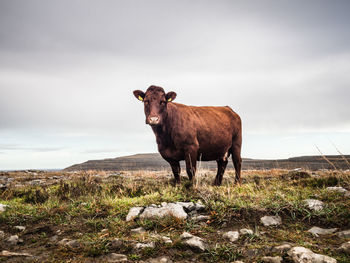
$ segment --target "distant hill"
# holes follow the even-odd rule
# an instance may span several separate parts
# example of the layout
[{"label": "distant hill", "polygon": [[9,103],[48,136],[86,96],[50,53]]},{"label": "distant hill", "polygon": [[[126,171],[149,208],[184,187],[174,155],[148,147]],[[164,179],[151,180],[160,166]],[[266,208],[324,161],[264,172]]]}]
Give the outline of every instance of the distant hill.
[{"label": "distant hill", "polygon": [[[350,169],[350,155],[343,156],[337,155],[331,155],[327,156],[309,156],[295,157],[286,159],[268,160],[264,160],[244,158],[243,160],[242,169],[271,169],[275,168],[286,169],[290,169],[301,168],[313,170],[326,169]],[[139,154],[128,156],[98,160],[92,160],[79,164],[73,165],[64,169],[66,171],[91,170],[107,170],[111,171],[134,170],[159,170],[170,169],[169,164],[157,153],[149,153],[147,154]],[[208,169],[216,169],[216,164],[215,160],[210,162],[201,162],[200,167]],[[230,160],[228,167],[232,169],[233,167],[232,163]],[[184,167],[184,162],[181,162],[182,167]]]}]

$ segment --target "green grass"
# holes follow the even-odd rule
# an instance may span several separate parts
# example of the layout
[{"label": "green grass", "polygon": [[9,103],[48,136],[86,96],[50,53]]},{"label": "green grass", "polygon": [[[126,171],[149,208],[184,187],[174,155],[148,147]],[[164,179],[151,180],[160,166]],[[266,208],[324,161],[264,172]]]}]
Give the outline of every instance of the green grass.
[{"label": "green grass", "polygon": [[[325,228],[336,227],[343,229],[350,229],[350,201],[340,194],[327,191],[325,187],[339,185],[350,189],[350,173],[335,174],[323,172],[319,177],[313,178],[306,174],[289,174],[284,171],[271,171],[255,171],[243,173],[243,184],[239,186],[232,185],[234,173],[230,170],[226,173],[223,186],[217,187],[211,186],[215,172],[206,172],[213,175],[209,178],[200,178],[193,186],[184,178],[182,185],[174,187],[164,173],[149,172],[125,173],[126,177],[118,176],[97,178],[88,173],[68,175],[70,179],[46,186],[35,186],[17,187],[11,186],[0,194],[0,203],[11,206],[5,212],[0,214],[0,229],[9,234],[17,233],[13,227],[21,224],[28,228],[19,236],[25,241],[19,248],[35,255],[40,259],[41,255],[46,254],[45,261],[50,262],[63,262],[68,259],[72,262],[80,262],[85,259],[97,258],[111,252],[127,254],[130,260],[144,260],[166,254],[174,260],[193,259],[204,262],[228,262],[236,260],[259,261],[259,257],[265,255],[272,255],[267,248],[287,242],[307,247],[316,252],[329,255],[336,258],[340,262],[350,262],[350,257],[336,250],[344,240],[333,236],[316,238],[306,231],[314,225]],[[207,207],[203,213],[212,217],[207,222],[199,223],[190,220],[182,221],[170,217],[157,220],[138,220],[126,223],[125,218],[130,208],[134,206],[145,206],[163,202],[192,201],[197,202],[199,199]],[[193,252],[183,245],[179,237],[183,231],[187,231],[204,239],[210,247],[205,253]],[[254,235],[242,236],[234,245],[222,239],[218,231],[236,230],[241,228],[250,228],[256,231]],[[56,242],[50,242],[50,238],[56,234],[60,230],[59,240],[63,238],[77,239],[82,245],[80,250],[59,247]],[[266,228],[261,225],[260,218],[265,215],[280,215],[284,223],[278,227]],[[317,199],[326,203],[325,209],[318,212],[311,211],[305,207],[303,200],[309,198]],[[138,252],[133,249],[134,242],[156,241],[156,249],[145,249]],[[143,226],[148,232],[141,236],[130,236],[130,229]],[[154,238],[155,234],[170,236],[173,241],[171,245],[162,243],[160,239]],[[257,258],[248,259],[245,253],[250,249],[257,249],[261,252]],[[117,249],[109,247],[113,238],[123,239],[123,245]],[[0,241],[0,245],[7,250],[11,250],[4,241]],[[12,175],[19,182],[24,180],[19,174]],[[108,233],[102,234],[101,229],[108,229]],[[49,173],[40,176],[53,176]]]}]

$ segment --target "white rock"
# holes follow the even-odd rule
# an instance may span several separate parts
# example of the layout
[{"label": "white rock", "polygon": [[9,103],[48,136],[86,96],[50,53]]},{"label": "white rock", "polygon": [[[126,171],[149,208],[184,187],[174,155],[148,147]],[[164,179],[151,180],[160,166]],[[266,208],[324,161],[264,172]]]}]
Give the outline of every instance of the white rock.
[{"label": "white rock", "polygon": [[16,245],[21,242],[21,241],[18,236],[19,235],[14,235],[10,236],[7,240],[7,242],[11,245]]},{"label": "white rock", "polygon": [[143,227],[139,227],[139,228],[132,229],[130,230],[131,234],[141,234],[146,232],[146,231]]},{"label": "white rock", "polygon": [[18,252],[12,252],[4,250],[0,253],[0,256],[7,257],[23,256],[24,257],[32,257],[32,255],[28,253]]},{"label": "white rock", "polygon": [[5,205],[0,203],[0,213],[3,212],[5,212],[7,207],[9,206],[7,205]]},{"label": "white rock", "polygon": [[120,262],[124,262],[128,261],[127,256],[122,254],[111,253],[109,254],[104,257],[107,262],[111,263]]},{"label": "white rock", "polygon": [[335,263],[338,261],[337,260],[328,256],[317,254],[306,248],[302,247],[293,247],[288,251],[288,255],[292,258],[295,263]]},{"label": "white rock", "polygon": [[261,260],[266,263],[281,263],[283,259],[281,258],[283,257],[277,256],[273,257],[269,256],[264,256],[266,257],[262,257]]},{"label": "white rock", "polygon": [[342,246],[339,247],[339,251],[340,250],[350,255],[350,241],[349,241],[347,242],[346,242],[340,245]]},{"label": "white rock", "polygon": [[15,226],[14,228],[20,231],[23,231],[27,228],[24,226]]},{"label": "white rock", "polygon": [[239,229],[241,230],[239,231],[241,235],[253,235],[254,234],[253,230],[244,228],[243,229]]},{"label": "white rock", "polygon": [[230,262],[233,263],[245,263],[242,261],[233,261],[235,262]]},{"label": "white rock", "polygon": [[168,244],[172,244],[173,243],[171,239],[171,238],[164,236],[160,239],[162,239],[164,243]]},{"label": "white rock", "polygon": [[77,240],[73,240],[65,238],[58,242],[59,245],[65,246],[73,248],[76,248],[80,246],[80,244]]},{"label": "white rock", "polygon": [[201,204],[203,203],[199,200],[195,205],[196,208],[194,208],[198,211],[203,210],[205,209],[205,205],[203,204]]},{"label": "white rock", "polygon": [[193,235],[187,232],[182,232],[184,233],[180,235],[180,237],[183,241],[184,239],[184,244],[188,245],[189,247],[203,251],[207,250],[206,249],[206,246],[201,238]]},{"label": "white rock", "polygon": [[181,239],[185,239],[193,237],[193,235],[187,232],[183,232],[180,236]]},{"label": "white rock", "polygon": [[341,238],[350,238],[350,229],[348,230],[342,231],[337,233],[337,236]]},{"label": "white rock", "polygon": [[149,242],[151,243],[137,243],[135,246],[136,249],[153,248],[155,247],[155,243],[153,242]]},{"label": "white rock", "polygon": [[172,216],[179,219],[186,219],[187,217],[187,213],[186,213],[181,205],[172,203],[168,203],[166,206],[162,207],[149,207],[145,208],[143,212],[141,213],[140,218],[150,218],[148,219],[162,218],[168,216]]},{"label": "white rock", "polygon": [[230,242],[234,242],[238,240],[239,238],[239,232],[237,231],[229,231],[225,233],[224,232],[223,237],[230,240]]},{"label": "white rock", "polygon": [[280,216],[265,216],[260,219],[263,225],[266,226],[273,226],[280,225],[282,222],[282,220]]},{"label": "white rock", "polygon": [[188,211],[192,211],[196,209],[196,207],[194,203],[192,202],[176,202],[176,204],[178,204],[182,206],[182,207]]},{"label": "white rock", "polygon": [[142,207],[132,207],[129,211],[128,216],[127,214],[126,221],[128,222],[133,220],[137,217],[138,217],[141,212],[142,212],[144,208]]},{"label": "white rock", "polygon": [[314,226],[310,229],[307,231],[318,237],[320,235],[327,235],[335,233],[338,229],[338,228],[325,229]]},{"label": "white rock", "polygon": [[321,201],[314,199],[306,199],[305,201],[304,199],[304,202],[307,206],[309,209],[316,211],[319,211],[323,209],[324,207],[324,203]]},{"label": "white rock", "polygon": [[283,253],[288,251],[292,246],[289,244],[282,244],[284,245],[277,246],[272,249],[272,252]]},{"label": "white rock", "polygon": [[5,234],[4,231],[0,231],[0,240],[4,239],[5,238]]},{"label": "white rock", "polygon": [[339,193],[344,194],[348,191],[342,187],[338,187],[336,186],[334,187],[327,187],[326,189],[330,191],[333,191]]}]

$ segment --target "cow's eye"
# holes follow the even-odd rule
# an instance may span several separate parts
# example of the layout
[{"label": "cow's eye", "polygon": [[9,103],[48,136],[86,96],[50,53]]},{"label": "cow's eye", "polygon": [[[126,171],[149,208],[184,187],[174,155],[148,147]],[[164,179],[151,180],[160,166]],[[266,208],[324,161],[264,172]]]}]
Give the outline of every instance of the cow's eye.
[{"label": "cow's eye", "polygon": [[149,101],[144,101],[145,104],[149,104]]}]

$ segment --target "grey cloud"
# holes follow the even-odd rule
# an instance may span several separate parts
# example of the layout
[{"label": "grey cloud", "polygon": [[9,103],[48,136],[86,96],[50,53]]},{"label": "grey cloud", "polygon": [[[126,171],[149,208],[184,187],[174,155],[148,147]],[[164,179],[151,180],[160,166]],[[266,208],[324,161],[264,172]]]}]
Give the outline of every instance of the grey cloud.
[{"label": "grey cloud", "polygon": [[64,149],[63,147],[34,147],[22,145],[16,144],[0,144],[0,149],[3,151],[24,151],[41,152],[45,152],[58,151]]}]

